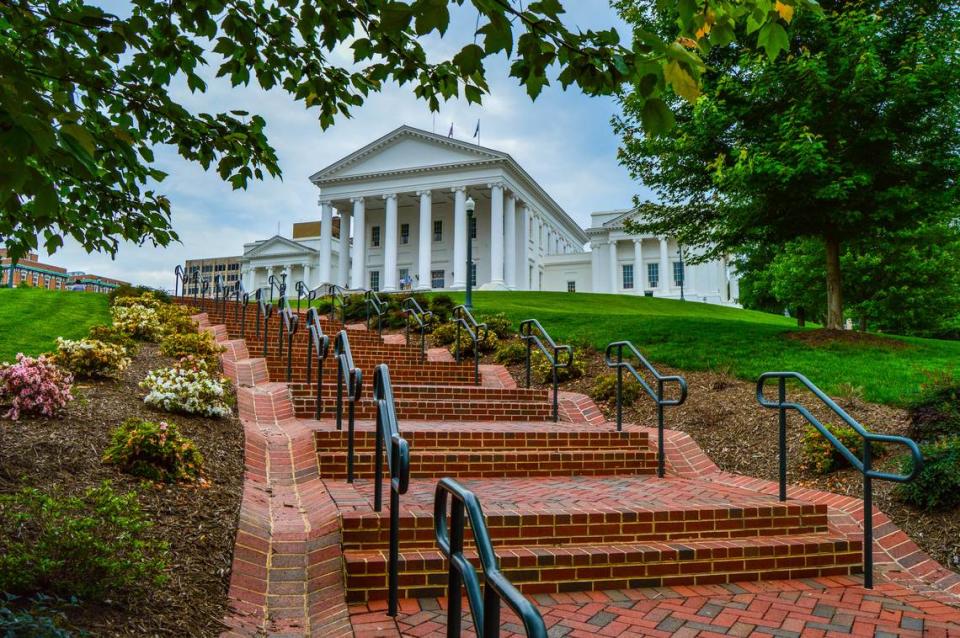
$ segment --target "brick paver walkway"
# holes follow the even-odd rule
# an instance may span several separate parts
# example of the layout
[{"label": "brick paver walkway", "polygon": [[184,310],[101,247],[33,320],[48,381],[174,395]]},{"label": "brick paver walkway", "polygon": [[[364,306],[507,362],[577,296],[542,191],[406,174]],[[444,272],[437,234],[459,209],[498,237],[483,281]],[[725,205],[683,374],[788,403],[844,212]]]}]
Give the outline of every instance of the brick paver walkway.
[{"label": "brick paver walkway", "polygon": [[[803,637],[870,636],[875,638],[960,636],[960,610],[928,599],[892,583],[882,583],[873,590],[863,589],[860,577],[834,577],[796,581],[776,581],[723,585],[537,595],[532,597],[543,615],[551,637],[579,638],[588,636],[665,638],[670,637],[752,636]],[[387,617],[380,602],[350,608],[356,637],[415,636],[419,638],[445,638],[446,623],[446,599],[440,599],[405,600],[397,620]],[[524,636],[517,618],[505,608],[501,620],[501,637]],[[465,634],[473,630],[468,612],[463,619]]]}]

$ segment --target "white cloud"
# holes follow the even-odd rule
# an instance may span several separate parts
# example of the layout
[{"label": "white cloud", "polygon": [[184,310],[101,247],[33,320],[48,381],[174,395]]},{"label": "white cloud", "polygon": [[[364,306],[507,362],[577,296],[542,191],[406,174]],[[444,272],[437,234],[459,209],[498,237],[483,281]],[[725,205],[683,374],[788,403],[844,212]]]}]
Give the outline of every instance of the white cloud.
[{"label": "white cloud", "polygon": [[[317,190],[308,182],[307,176],[404,123],[445,133],[453,120],[456,136],[469,139],[479,118],[482,144],[508,152],[582,225],[588,221],[590,211],[628,206],[639,188],[616,161],[617,139],[608,123],[617,106],[610,98],[589,98],[573,88],[565,92],[557,86],[548,87],[534,103],[508,74],[508,61],[502,56],[486,62],[491,92],[481,107],[460,101],[443,104],[436,116],[405,87],[389,86],[326,132],[320,128],[315,114],[280,90],[265,91],[252,87],[231,88],[228,83],[211,79],[206,94],[192,94],[180,85],[174,87],[175,96],[191,109],[216,112],[239,108],[262,114],[267,121],[267,134],[279,157],[284,178],[252,183],[247,190],[234,191],[215,174],[179,158],[174,149],[162,148],[157,151],[159,167],[170,175],[158,188],[171,199],[174,227],[182,241],[165,249],[122,244],[115,261],[102,254],[89,255],[70,240],[50,261],[74,270],[82,270],[156,286],[172,287],[172,267],[188,258],[240,254],[243,243],[273,235],[278,229],[289,234],[291,222],[317,217]],[[456,10],[448,36],[427,38],[423,44],[431,57],[448,56],[471,37],[474,17],[465,9]],[[585,29],[619,25],[617,17],[604,0],[580,0],[571,3],[570,23]],[[207,67],[212,79],[216,64]]]}]

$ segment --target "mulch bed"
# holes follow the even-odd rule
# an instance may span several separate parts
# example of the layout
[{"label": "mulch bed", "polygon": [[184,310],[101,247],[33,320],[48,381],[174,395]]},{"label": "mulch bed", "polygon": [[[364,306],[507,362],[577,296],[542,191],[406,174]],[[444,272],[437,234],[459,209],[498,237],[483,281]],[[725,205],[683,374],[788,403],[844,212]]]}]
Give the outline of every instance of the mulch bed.
[{"label": "mulch bed", "polygon": [[[227,593],[243,482],[243,430],[237,418],[216,419],[166,414],[148,407],[141,401],[145,393],[137,386],[149,370],[173,363],[171,359],[158,355],[156,347],[147,343],[118,380],[80,381],[74,385],[75,398],[61,418],[0,421],[0,492],[13,492],[25,486],[79,493],[108,479],[118,492],[137,491],[144,514],[154,523],[149,536],[169,543],[168,580],[163,586],[127,596],[118,595],[113,603],[98,605],[85,604],[66,610],[71,624],[96,636],[217,636],[225,629],[221,622],[227,608]],[[100,462],[114,428],[130,417],[177,422],[182,433],[195,441],[204,457],[208,487],[180,485],[152,485]]]},{"label": "mulch bed", "polygon": [[903,341],[867,332],[847,330],[814,329],[810,330],[792,331],[785,333],[786,338],[816,347],[839,345],[868,346],[893,350],[911,349],[912,345]]},{"label": "mulch bed", "polygon": [[[658,365],[660,374],[683,374],[688,384],[688,398],[682,406],[665,408],[665,427],[689,433],[707,455],[724,471],[776,481],[779,475],[777,411],[758,406],[755,384],[715,372],[684,372]],[[874,503],[902,529],[926,552],[943,565],[960,573],[960,510],[935,513],[922,512],[895,499],[891,482],[874,481]],[[788,412],[788,483],[862,498],[862,476],[850,467],[824,476],[802,469],[799,463],[803,430],[802,417]],[[905,410],[889,406],[873,404],[854,398],[835,398],[839,405],[868,429],[877,433],[908,435],[909,417]],[[601,352],[583,353],[587,372],[579,379],[560,384],[560,389],[589,395],[598,375],[613,372],[604,364]],[[656,427],[656,407],[643,393],[634,405],[624,407],[624,422]],[[890,446],[885,455],[875,459],[876,467],[896,472],[901,449]],[[840,420],[830,411],[816,401],[803,401],[821,422],[835,424]],[[525,379],[525,368],[521,365],[506,366],[521,386]],[[607,418],[613,422],[616,416],[615,403],[599,405]],[[775,397],[776,384],[767,384],[767,397]],[[484,363],[495,363],[490,355],[484,357]]]}]

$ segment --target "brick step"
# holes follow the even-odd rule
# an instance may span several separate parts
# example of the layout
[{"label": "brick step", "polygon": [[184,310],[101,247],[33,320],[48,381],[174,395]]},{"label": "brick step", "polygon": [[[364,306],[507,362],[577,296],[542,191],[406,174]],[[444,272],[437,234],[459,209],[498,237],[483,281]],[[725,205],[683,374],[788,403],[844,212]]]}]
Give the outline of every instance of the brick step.
[{"label": "brick step", "polygon": [[[464,478],[468,477],[481,478],[583,476],[603,476],[633,474],[652,474],[656,472],[656,456],[653,452],[640,449],[631,450],[615,449],[578,449],[559,451],[535,448],[520,450],[473,450],[430,448],[421,450],[414,448],[411,452],[411,477],[422,479],[447,477]],[[328,479],[342,479],[347,477],[347,452],[343,450],[318,451],[318,463],[321,476]],[[372,478],[374,473],[374,451],[367,449],[354,454],[354,478]],[[384,476],[389,476],[384,464]]]},{"label": "brick step", "polygon": [[[611,428],[566,424],[556,424],[552,422],[511,424],[487,423],[469,423],[413,422],[401,424],[402,435],[408,442],[412,451],[461,449],[468,450],[507,450],[512,451],[545,449],[551,451],[561,451],[581,449],[646,450],[650,445],[648,432],[626,427],[622,433]],[[346,450],[347,432],[336,430],[333,420],[313,422],[317,451]],[[355,424],[355,446],[358,451],[373,449],[375,440],[374,422],[364,419]]]},{"label": "brick step", "polygon": [[[707,540],[664,543],[590,544],[544,547],[515,547],[493,541],[500,560],[500,569],[520,591],[528,595],[686,585],[702,585],[778,579],[799,579],[862,573],[862,541],[833,535],[817,534],[729,540],[725,541]],[[447,562],[437,549],[402,552],[399,558],[399,588],[401,598],[431,598],[444,596],[447,579]],[[348,603],[385,599],[387,594],[387,550],[366,551],[346,550],[344,560]],[[467,552],[471,562],[479,565],[475,554]]]},{"label": "brick step", "polygon": [[[605,544],[765,537],[827,532],[827,507],[791,500],[781,503],[773,497],[696,480],[638,475],[605,477],[467,479],[462,482],[483,504],[491,539],[498,545],[533,546],[594,543]],[[387,547],[390,516],[372,511],[373,482],[359,479],[350,485],[326,481],[332,494],[341,505],[344,549],[368,550]],[[434,547],[433,508],[435,481],[412,480],[409,492],[401,498],[401,547],[405,549]]]},{"label": "brick step", "polygon": [[[544,421],[552,418],[552,406],[546,402],[506,400],[496,401],[487,398],[438,400],[426,399],[398,399],[394,400],[397,417],[402,420],[490,421]],[[303,394],[293,399],[296,416],[300,418],[313,418],[315,414],[315,398]],[[376,405],[371,401],[361,401],[355,405],[355,418],[376,418]],[[328,400],[323,402],[321,410],[321,417],[332,417],[335,413],[335,403]]]},{"label": "brick step", "polygon": [[[352,353],[354,365],[361,369],[372,369],[381,363],[387,363],[392,369],[402,367],[420,369],[427,368],[473,375],[473,365],[464,363],[420,361],[418,357],[409,357],[388,352],[379,353],[375,352]],[[286,370],[286,356],[278,354],[275,344],[268,344],[267,358],[269,363],[279,369]],[[306,370],[307,352],[299,354],[293,353],[291,360],[294,368]],[[262,347],[251,346],[247,344],[251,351],[262,355]],[[328,357],[327,362],[333,360],[335,354],[331,351]],[[314,366],[317,358],[314,358]]]},{"label": "brick step", "polygon": [[[390,366],[391,380],[394,388],[410,385],[455,386],[479,387],[474,384],[474,378],[472,372],[468,374],[454,373],[442,370],[434,370],[430,368],[415,368]],[[324,367],[324,382],[335,381],[337,372],[334,361],[328,359]],[[374,367],[362,367],[358,368],[363,372],[364,395],[370,391]],[[291,380],[294,384],[303,385],[306,381],[306,375],[305,368],[299,369],[294,368],[292,372]],[[269,367],[274,378],[286,379],[286,366],[275,366]],[[314,366],[310,384],[315,386],[317,370]]]},{"label": "brick step", "polygon": [[[535,388],[497,388],[469,385],[463,386],[435,385],[422,384],[397,384],[393,387],[395,400],[462,401],[521,402],[531,402],[542,403],[549,402],[549,394],[547,390]],[[295,399],[313,400],[316,392],[316,380],[310,384],[295,382],[288,384]],[[328,375],[326,369],[321,397],[324,402],[335,399],[337,389],[335,369]],[[362,396],[362,401],[373,402],[372,391],[368,385]]]}]

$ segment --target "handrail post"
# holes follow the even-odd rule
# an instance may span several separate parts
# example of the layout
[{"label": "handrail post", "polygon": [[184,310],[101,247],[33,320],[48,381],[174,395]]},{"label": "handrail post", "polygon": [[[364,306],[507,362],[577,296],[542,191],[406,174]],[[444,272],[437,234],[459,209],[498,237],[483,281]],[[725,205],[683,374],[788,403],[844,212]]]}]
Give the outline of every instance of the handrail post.
[{"label": "handrail post", "polygon": [[400,493],[393,475],[400,463],[395,441],[391,446],[391,454],[392,458],[391,467],[390,514],[389,556],[388,575],[388,616],[396,617],[398,610],[399,564],[399,527]]},{"label": "handrail post", "polygon": [[461,363],[461,325],[458,319],[456,323],[457,328],[456,337],[456,361],[458,364]]},{"label": "handrail post", "polygon": [[374,512],[382,512],[382,470],[385,442],[378,424],[376,428],[375,443],[374,472]]},{"label": "handrail post", "polygon": [[447,638],[459,638],[461,634],[461,626],[462,604],[460,591],[461,587],[461,577],[458,569],[455,565],[453,557],[463,552],[464,528],[465,524],[464,515],[464,503],[458,498],[453,498],[451,505],[451,518],[449,535],[450,557],[448,571],[448,605]]},{"label": "handrail post", "polygon": [[526,370],[526,388],[531,388],[531,370],[532,340],[526,339],[526,343],[527,347],[526,352],[525,366]]},{"label": "handrail post", "polygon": [[778,380],[779,430],[779,498],[781,502],[787,501],[787,419],[785,403],[786,401],[786,378],[782,376]]},{"label": "handrail post", "polygon": [[863,442],[863,485],[864,493],[863,500],[864,504],[863,523],[864,530],[863,547],[864,575],[864,586],[868,589],[873,589],[873,526],[872,497],[872,478],[871,474],[872,458],[872,445],[870,440],[865,438]]},{"label": "handrail post", "polygon": [[617,431],[622,433],[622,416],[623,418],[622,401],[623,371],[623,346],[621,344],[617,346],[617,383],[616,400],[617,406],[616,423]]},{"label": "handrail post", "polygon": [[[558,423],[559,416],[558,385],[558,377],[557,366],[553,364],[552,369],[553,393],[553,421]],[[558,349],[554,347],[554,364],[558,358]]]},{"label": "handrail post", "polygon": [[348,390],[350,394],[348,405],[348,446],[347,469],[347,483],[353,483],[354,479],[355,427],[355,401],[356,399],[354,386],[355,382],[353,371],[351,369]]},{"label": "handrail post", "polygon": [[342,431],[342,412],[343,390],[343,385],[344,381],[343,376],[343,370],[342,361],[338,355],[337,366],[337,387],[336,410],[336,426],[338,431]]},{"label": "handrail post", "polygon": [[658,378],[657,405],[658,429],[658,467],[657,472],[659,478],[663,478],[665,474],[665,454],[664,431],[664,400],[663,396],[664,390],[664,383],[663,379]]}]

